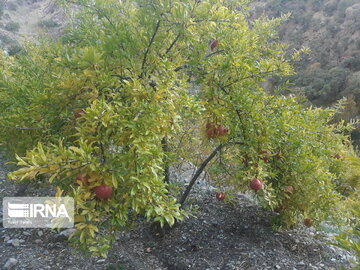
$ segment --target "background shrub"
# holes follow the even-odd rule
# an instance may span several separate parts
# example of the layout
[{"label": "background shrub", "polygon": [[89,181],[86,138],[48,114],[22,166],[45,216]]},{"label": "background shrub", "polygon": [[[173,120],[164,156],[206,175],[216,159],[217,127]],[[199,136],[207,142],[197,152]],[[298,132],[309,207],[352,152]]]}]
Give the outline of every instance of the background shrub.
[{"label": "background shrub", "polygon": [[38,23],[40,27],[49,28],[53,28],[59,26],[59,24],[55,21],[52,19],[46,19],[48,20],[43,20]]},{"label": "background shrub", "polygon": [[4,29],[11,32],[18,32],[20,28],[20,27],[19,23],[13,22],[9,22],[5,25]]}]

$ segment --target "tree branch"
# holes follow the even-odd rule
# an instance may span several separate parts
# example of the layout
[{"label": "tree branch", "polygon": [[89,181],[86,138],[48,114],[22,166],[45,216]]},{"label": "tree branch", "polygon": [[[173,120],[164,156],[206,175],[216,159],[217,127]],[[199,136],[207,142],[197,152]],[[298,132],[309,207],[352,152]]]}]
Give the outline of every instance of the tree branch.
[{"label": "tree branch", "polygon": [[168,143],[167,138],[168,137],[164,136],[161,142],[163,151],[165,155],[165,159],[164,174],[164,182],[169,184],[170,182],[170,173],[169,164],[166,156],[169,152],[169,147]]},{"label": "tree branch", "polygon": [[229,87],[234,84],[240,81],[256,77],[256,76],[268,74],[274,73],[275,72],[280,70],[278,69],[274,69],[276,70],[273,70],[262,72],[257,73],[244,77],[237,79],[230,83],[222,87],[226,88]]},{"label": "tree branch", "polygon": [[150,50],[151,45],[153,44],[154,40],[159,28],[161,20],[158,20],[157,24],[156,25],[155,30],[151,38],[148,46],[144,55],[144,57],[142,63],[142,69],[143,71],[146,63],[146,62],[148,54]]},{"label": "tree branch", "polygon": [[171,44],[167,50],[166,49],[165,55],[168,54],[175,44],[180,37],[182,35],[179,33]]},{"label": "tree branch", "polygon": [[205,57],[207,58],[212,56],[213,55],[219,54],[225,51],[226,50],[220,50],[216,51],[206,55]]},{"label": "tree branch", "polygon": [[204,170],[205,169],[207,165],[223,147],[230,144],[244,144],[241,142],[233,142],[231,143],[221,144],[217,146],[211,154],[205,159],[201,165],[196,171],[189,183],[179,202],[181,206],[182,207],[192,188],[198,178]]}]

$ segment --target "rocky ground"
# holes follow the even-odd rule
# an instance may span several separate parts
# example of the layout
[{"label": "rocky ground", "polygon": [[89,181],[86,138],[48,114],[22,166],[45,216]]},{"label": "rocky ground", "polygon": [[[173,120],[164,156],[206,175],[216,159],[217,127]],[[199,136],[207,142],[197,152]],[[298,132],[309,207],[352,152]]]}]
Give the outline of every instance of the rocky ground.
[{"label": "rocky ground", "polygon": [[[210,186],[201,185],[196,188],[187,202],[192,205],[192,216],[182,223],[167,231],[159,231],[149,224],[143,223],[134,230],[118,234],[116,243],[110,251],[108,258],[92,258],[68,245],[66,238],[69,229],[60,233],[46,229],[12,229],[0,228],[0,266],[4,269],[60,269],[133,270],[192,269],[196,270],[275,269],[295,270],[306,269],[349,269],[350,265],[347,260],[353,258],[350,254],[336,247],[324,244],[332,239],[327,236],[312,229],[304,228],[279,232],[273,232],[268,219],[276,213],[260,210],[251,196],[244,194],[237,195],[233,203],[226,203],[216,200]],[[8,168],[2,163],[0,178],[0,198],[14,195],[18,186],[13,182],[5,180]],[[48,195],[49,187],[41,188],[32,186],[26,192],[26,196]]]}]

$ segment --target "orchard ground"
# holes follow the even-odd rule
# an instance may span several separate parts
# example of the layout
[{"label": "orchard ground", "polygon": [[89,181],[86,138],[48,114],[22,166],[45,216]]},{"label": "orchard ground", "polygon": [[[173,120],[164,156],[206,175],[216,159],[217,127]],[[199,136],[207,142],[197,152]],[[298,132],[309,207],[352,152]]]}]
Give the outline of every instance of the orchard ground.
[{"label": "orchard ground", "polygon": [[[278,232],[273,231],[269,219],[277,213],[261,210],[249,194],[237,194],[232,202],[218,201],[215,197],[215,190],[203,183],[194,189],[189,198],[187,205],[192,205],[191,217],[187,219],[170,230],[160,231],[144,221],[136,228],[127,232],[119,233],[115,244],[110,251],[107,259],[96,257],[90,257],[69,245],[64,234],[46,229],[10,229],[0,228],[0,264],[2,268],[11,257],[18,260],[12,269],[64,269],[129,270],[192,269],[196,270],[215,269],[225,270],[246,269],[292,269],[332,269],[349,268],[348,259],[353,258],[350,254],[336,247],[327,245],[326,242],[331,241],[330,236],[305,227],[294,230],[289,230]],[[7,169],[2,159],[0,191],[1,198],[14,195],[18,187],[15,182],[5,180]],[[50,195],[51,186],[39,188],[32,186],[26,190],[25,196],[31,196]]]}]

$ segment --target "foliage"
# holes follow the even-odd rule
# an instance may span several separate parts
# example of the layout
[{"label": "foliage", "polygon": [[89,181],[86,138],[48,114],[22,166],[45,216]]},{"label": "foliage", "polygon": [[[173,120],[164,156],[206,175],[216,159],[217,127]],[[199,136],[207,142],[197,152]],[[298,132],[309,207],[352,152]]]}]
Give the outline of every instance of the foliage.
[{"label": "foliage", "polygon": [[3,0],[1,3],[0,1],[0,19],[2,17],[4,13],[5,3]]},{"label": "foliage", "polygon": [[[0,56],[0,103],[3,113],[0,118],[2,144],[9,153],[16,152],[19,168],[8,176],[13,179],[20,181],[44,175],[59,189],[57,195],[73,196],[76,203],[76,231],[73,236],[74,242],[96,255],[105,256],[117,229],[129,229],[141,218],[171,225],[187,216],[163,180],[166,167],[182,157],[195,163],[223,145],[216,159],[210,163],[208,171],[215,183],[226,189],[236,191],[247,190],[251,178],[258,177],[264,182],[264,188],[256,194],[262,207],[275,210],[282,208],[276,221],[278,227],[292,227],[305,217],[311,217],[317,223],[335,214],[342,195],[338,184],[347,168],[342,159],[335,158],[336,154],[356,158],[351,150],[348,134],[352,128],[344,124],[330,125],[335,110],[305,107],[292,96],[269,95],[260,85],[270,76],[287,76],[293,74],[292,62],[299,58],[302,50],[290,55],[285,53],[286,46],[277,42],[276,28],[287,18],[248,20],[247,1],[177,1],[157,0],[117,1],[113,0],[99,1],[78,0],[79,13],[61,43],[47,43],[37,46],[28,46],[24,54],[13,57]],[[112,186],[112,195],[107,201],[95,197],[93,189],[100,185]],[[226,127],[230,132],[209,139],[206,135],[206,124],[218,127]],[[88,181],[76,180],[78,174],[87,175]],[[212,49],[208,42],[214,38],[219,44]],[[290,185],[295,189],[292,194],[285,193],[285,188]]]},{"label": "foliage", "polygon": [[6,6],[7,9],[12,11],[16,11],[18,8],[18,3],[14,2],[11,2],[7,1]]},{"label": "foliage", "polygon": [[323,102],[329,103],[334,102],[341,97],[338,93],[343,89],[345,89],[347,80],[348,70],[340,67],[336,67],[328,71],[318,68],[311,70],[307,73],[295,76],[293,80],[297,86],[304,87],[306,95],[312,100],[319,98],[321,98]]},{"label": "foliage", "polygon": [[22,46],[21,46],[17,44],[14,44],[12,45],[7,48],[7,52],[9,56],[13,56],[19,54],[23,52],[23,50]]},{"label": "foliage", "polygon": [[326,15],[327,16],[332,16],[337,9],[338,2],[337,1],[333,1],[331,2],[327,2],[324,6],[324,12]]},{"label": "foliage", "polygon": [[0,45],[1,49],[2,49],[8,52],[9,55],[14,55],[20,52],[22,47],[20,45],[17,41],[12,39],[8,36],[4,34],[0,34],[0,39],[1,43]]},{"label": "foliage", "polygon": [[40,27],[49,28],[53,28],[59,26],[59,24],[55,21],[52,19],[46,19],[48,20],[43,20],[38,23]]},{"label": "foliage", "polygon": [[[348,197],[347,201],[344,205],[349,209],[350,208],[353,215],[351,222],[351,227],[340,233],[336,238],[337,242],[331,244],[338,246],[351,252],[356,256],[357,260],[358,261],[352,262],[354,264],[353,269],[358,269],[360,265],[360,194],[358,190],[357,192]],[[358,170],[359,171],[360,166],[359,162],[357,162]]]},{"label": "foliage", "polygon": [[351,69],[349,70],[358,71],[360,70],[360,60],[358,56],[353,56],[355,57],[347,58],[347,59],[343,61],[342,65],[345,67]]},{"label": "foliage", "polygon": [[5,30],[13,32],[18,32],[20,27],[19,23],[13,22],[8,22],[4,27]]},{"label": "foliage", "polygon": [[[289,23],[283,25],[280,30],[281,41],[289,43],[291,49],[303,46],[308,46],[312,51],[310,57],[295,66],[298,73],[297,78],[292,81],[298,87],[303,89],[305,94],[315,105],[328,106],[344,96],[355,95],[355,101],[360,109],[360,96],[349,87],[348,82],[342,83],[336,83],[337,78],[333,77],[332,71],[334,68],[339,69],[344,69],[346,72],[346,77],[350,77],[359,70],[358,56],[360,47],[357,45],[357,41],[352,38],[353,33],[359,29],[360,18],[358,5],[358,1],[354,0],[333,0],[329,1],[317,0],[306,1],[282,0],[271,0],[269,1],[261,1],[257,6],[255,17],[259,16],[264,13],[270,16],[278,16],[285,13],[291,13],[291,17]],[[315,70],[311,67],[317,63],[321,63],[321,70]],[[341,82],[344,79],[339,78]]]}]

